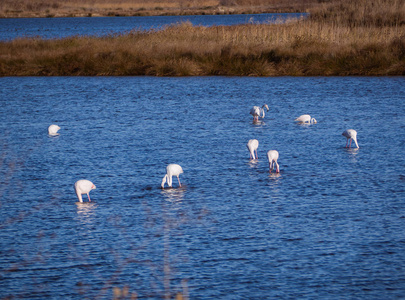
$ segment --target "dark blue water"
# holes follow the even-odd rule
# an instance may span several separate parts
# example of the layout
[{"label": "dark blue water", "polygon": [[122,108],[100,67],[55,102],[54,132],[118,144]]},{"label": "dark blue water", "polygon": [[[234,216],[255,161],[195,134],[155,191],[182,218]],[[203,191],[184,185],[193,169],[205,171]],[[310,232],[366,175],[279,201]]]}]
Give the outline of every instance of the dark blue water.
[{"label": "dark blue water", "polygon": [[216,15],[174,16],[129,17],[106,17],[84,18],[28,18],[0,19],[0,40],[9,40],[19,37],[63,38],[68,36],[87,35],[104,36],[104,35],[125,33],[134,30],[141,30],[160,29],[165,26],[171,25],[183,22],[190,22],[196,26],[231,25],[250,23],[270,23],[279,22],[294,18],[299,18],[305,16],[305,13],[282,13],[280,14],[255,14],[233,15]]},{"label": "dark blue water", "polygon": [[[402,299],[405,294],[405,78],[330,77],[326,78],[242,78],[203,77],[181,78],[129,77],[26,77],[22,78],[0,78],[0,141],[1,145],[0,184],[0,298],[31,299],[112,299],[114,290],[125,289],[143,299],[161,299],[165,294],[174,297],[179,291],[193,299]],[[180,177],[184,187],[170,189],[160,190],[160,184],[168,163],[179,163],[185,171]],[[73,188],[74,181],[83,178],[91,180],[98,188],[90,193],[93,202],[78,204]],[[271,108],[261,124],[253,124],[249,111],[252,106],[265,103]],[[350,127],[357,130],[360,149],[346,149],[342,132]],[[265,155],[271,148],[279,151],[280,174],[270,173]],[[259,161],[250,162],[246,142],[254,137],[259,140]],[[294,124],[294,118],[307,113],[317,118],[318,124],[304,126]],[[49,137],[46,128],[53,123],[61,127],[59,136]]]}]

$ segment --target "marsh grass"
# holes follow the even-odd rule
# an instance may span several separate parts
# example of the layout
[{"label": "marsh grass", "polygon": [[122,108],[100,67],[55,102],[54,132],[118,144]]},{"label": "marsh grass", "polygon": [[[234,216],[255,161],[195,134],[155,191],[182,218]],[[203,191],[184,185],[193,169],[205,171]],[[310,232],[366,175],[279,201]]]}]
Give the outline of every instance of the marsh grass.
[{"label": "marsh grass", "polygon": [[[53,40],[29,39],[19,39],[0,43],[0,76],[65,75],[114,75],[193,76],[198,75],[269,76],[364,75],[405,75],[405,25],[402,20],[380,23],[378,14],[364,14],[350,18],[345,17],[347,11],[353,9],[352,2],[341,1],[334,6],[326,5],[318,10],[308,19],[277,24],[250,24],[234,26],[220,26],[212,27],[194,26],[190,23],[182,23],[167,27],[162,30],[139,31],[99,38],[95,37],[75,37]],[[384,10],[385,14],[404,15],[405,7],[395,0],[379,0],[388,7],[390,1],[397,6],[395,10]],[[358,11],[368,11],[368,2],[360,0],[353,5]],[[359,2],[363,2],[364,8],[358,7]]]}]

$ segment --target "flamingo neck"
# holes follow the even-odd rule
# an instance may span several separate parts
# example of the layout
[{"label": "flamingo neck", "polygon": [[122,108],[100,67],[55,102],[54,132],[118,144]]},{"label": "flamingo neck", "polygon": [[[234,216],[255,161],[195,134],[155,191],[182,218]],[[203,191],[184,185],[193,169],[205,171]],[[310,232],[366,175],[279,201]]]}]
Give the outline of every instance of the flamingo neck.
[{"label": "flamingo neck", "polygon": [[81,193],[77,190],[76,191],[76,192],[79,202],[83,202]]}]

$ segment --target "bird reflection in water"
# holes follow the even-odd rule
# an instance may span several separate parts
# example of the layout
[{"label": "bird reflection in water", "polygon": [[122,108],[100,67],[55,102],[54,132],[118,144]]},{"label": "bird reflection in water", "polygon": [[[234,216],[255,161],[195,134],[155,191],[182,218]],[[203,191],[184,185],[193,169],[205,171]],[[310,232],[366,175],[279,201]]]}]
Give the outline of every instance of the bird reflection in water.
[{"label": "bird reflection in water", "polygon": [[96,212],[95,211],[98,205],[96,203],[90,202],[76,202],[77,208],[77,213],[79,218],[81,222],[86,223],[92,223],[94,217]]},{"label": "bird reflection in water", "polygon": [[345,149],[349,155],[350,158],[352,162],[357,162],[358,160],[357,161],[357,156],[359,153],[359,148],[345,148]]},{"label": "bird reflection in water", "polygon": [[181,188],[175,188],[177,189],[171,188],[162,190],[161,192],[165,198],[166,201],[174,203],[181,202],[183,199],[186,188],[185,184],[184,186],[183,184]]}]

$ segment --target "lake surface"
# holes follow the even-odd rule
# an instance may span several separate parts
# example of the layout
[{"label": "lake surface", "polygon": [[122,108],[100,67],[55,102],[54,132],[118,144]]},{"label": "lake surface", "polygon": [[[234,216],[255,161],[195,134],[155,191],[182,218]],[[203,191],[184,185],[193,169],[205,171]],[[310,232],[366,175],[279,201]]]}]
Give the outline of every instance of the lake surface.
[{"label": "lake surface", "polygon": [[[405,81],[403,77],[280,78],[212,77],[171,78],[140,77],[26,77],[22,78],[0,78],[0,139],[1,143],[0,186],[0,298],[31,299],[112,299],[114,287],[138,294],[139,299],[158,299],[181,292],[193,299],[402,299],[405,293]],[[98,187],[90,193],[92,202],[79,205],[72,185],[81,178],[90,180]],[[177,163],[183,167],[180,189],[175,177],[172,189],[161,190],[160,185],[168,163]],[[346,139],[340,134],[349,127],[357,130],[360,149],[345,149]],[[279,151],[280,174],[270,173],[265,153],[272,148]],[[249,111],[252,106],[268,104],[270,109],[261,123],[253,123]],[[259,139],[258,161],[250,161],[246,143],[253,138]],[[294,118],[307,113],[317,118],[318,124],[302,126],[294,123]],[[57,123],[61,128],[57,137],[47,136],[47,126]]]},{"label": "lake surface", "polygon": [[165,26],[171,25],[183,22],[190,22],[196,26],[233,25],[251,23],[267,23],[282,22],[291,19],[295,19],[306,16],[306,13],[281,13],[277,14],[254,14],[232,15],[206,15],[184,16],[165,16],[131,17],[105,17],[83,18],[22,18],[0,19],[0,40],[9,40],[22,37],[61,38],[78,35],[91,35],[100,36],[112,34],[126,33],[132,30],[141,30],[160,29]]}]

